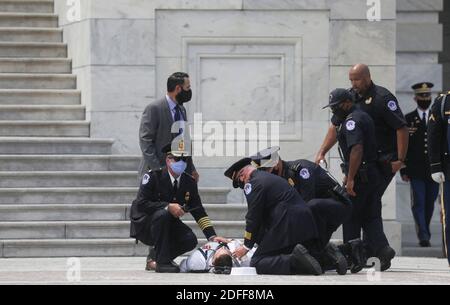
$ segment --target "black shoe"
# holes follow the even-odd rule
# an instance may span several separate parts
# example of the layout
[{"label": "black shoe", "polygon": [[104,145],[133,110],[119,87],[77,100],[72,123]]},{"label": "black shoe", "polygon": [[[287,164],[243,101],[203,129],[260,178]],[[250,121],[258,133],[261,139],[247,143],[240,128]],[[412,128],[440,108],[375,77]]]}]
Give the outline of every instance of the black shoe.
[{"label": "black shoe", "polygon": [[424,240],[423,240],[419,242],[420,246],[420,247],[427,248],[431,247],[431,245],[430,241]]},{"label": "black shoe", "polygon": [[164,263],[166,264],[157,263],[156,268],[156,273],[179,273],[180,271],[180,270],[179,266],[173,264],[173,262],[169,263]]},{"label": "black shoe", "polygon": [[323,274],[322,268],[317,260],[312,256],[311,256],[306,248],[299,244],[294,248],[292,253],[291,260],[291,265],[295,273],[301,275],[319,275]]},{"label": "black shoe", "polygon": [[390,247],[391,246],[386,246],[386,247],[380,250],[378,254],[378,258],[380,259],[381,265],[381,271],[383,272],[391,268],[391,262],[393,258],[394,258],[396,254],[395,250]]},{"label": "black shoe", "polygon": [[154,271],[156,268],[156,261],[155,263],[156,257],[156,252],[153,246],[149,248],[149,253],[146,260],[146,266],[145,270],[148,271]]},{"label": "black shoe", "polygon": [[364,253],[364,248],[362,240],[358,239],[357,239],[348,242],[349,253],[351,260],[350,269],[352,274],[354,274],[358,273],[364,269],[366,263],[366,259]]},{"label": "black shoe", "polygon": [[322,269],[331,270],[336,270],[339,275],[346,275],[347,273],[348,267],[347,260],[343,254],[341,252],[336,245],[330,243],[326,246],[325,251],[325,259],[332,268],[324,268]]}]

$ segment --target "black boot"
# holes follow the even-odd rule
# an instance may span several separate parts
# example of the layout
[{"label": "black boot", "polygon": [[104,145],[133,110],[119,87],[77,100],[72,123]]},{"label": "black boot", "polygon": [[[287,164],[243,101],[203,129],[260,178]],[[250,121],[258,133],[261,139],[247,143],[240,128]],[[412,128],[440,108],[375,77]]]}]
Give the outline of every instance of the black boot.
[{"label": "black boot", "polygon": [[352,274],[359,273],[365,266],[367,260],[365,257],[363,243],[361,239],[356,239],[340,246],[339,245],[339,249],[347,259],[347,263],[350,268]]},{"label": "black boot", "polygon": [[324,253],[324,265],[322,265],[323,269],[328,271],[329,270],[336,270],[339,275],[345,275],[347,274],[348,266],[347,260],[345,256],[340,251],[337,246],[332,243],[329,243],[326,247]]},{"label": "black boot", "polygon": [[149,250],[149,254],[147,257],[146,263],[146,267],[145,270],[147,271],[151,271],[156,269],[156,261],[155,263],[156,257],[156,253],[154,247],[150,247]]},{"label": "black boot", "polygon": [[321,275],[323,272],[321,267],[318,261],[312,256],[311,256],[306,248],[299,244],[294,248],[291,258],[291,263],[292,269],[295,274],[304,275]]},{"label": "black boot", "polygon": [[386,248],[381,249],[378,253],[378,257],[380,261],[381,265],[381,270],[382,272],[386,271],[391,268],[391,262],[394,257],[395,257],[396,253],[394,249],[389,246],[384,247]]}]

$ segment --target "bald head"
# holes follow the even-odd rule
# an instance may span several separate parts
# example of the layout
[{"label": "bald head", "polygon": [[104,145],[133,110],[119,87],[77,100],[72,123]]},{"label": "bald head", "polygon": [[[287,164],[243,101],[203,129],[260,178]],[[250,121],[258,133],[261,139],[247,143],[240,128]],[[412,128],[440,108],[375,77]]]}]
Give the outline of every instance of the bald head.
[{"label": "bald head", "polygon": [[358,94],[363,95],[368,90],[372,83],[370,70],[368,66],[364,64],[357,64],[350,69],[349,76],[350,81],[352,85],[353,90],[357,92]]}]

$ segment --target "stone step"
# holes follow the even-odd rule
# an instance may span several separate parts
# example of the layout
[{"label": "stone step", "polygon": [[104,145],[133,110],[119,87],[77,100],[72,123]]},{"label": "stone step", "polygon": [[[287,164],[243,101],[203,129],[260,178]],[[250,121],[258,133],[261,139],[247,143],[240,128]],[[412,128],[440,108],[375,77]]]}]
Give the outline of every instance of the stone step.
[{"label": "stone step", "polygon": [[47,172],[38,172],[34,171],[22,172],[0,172],[0,188],[17,188],[60,187],[135,187],[137,184],[138,170],[129,172],[121,171],[77,171],[71,172],[67,171]]},{"label": "stone step", "polygon": [[62,43],[62,29],[56,28],[25,28],[15,27],[17,28],[9,27],[0,27],[0,41],[5,42],[34,42],[57,43]]},{"label": "stone step", "polygon": [[49,155],[61,154],[82,155],[91,155],[100,154],[98,155],[110,154],[114,140],[110,139],[75,138],[52,138],[30,137],[0,137],[0,155],[14,154],[15,155],[34,155],[38,154]]},{"label": "stone step", "polygon": [[61,121],[66,120],[70,121],[85,120],[86,114],[85,106],[81,105],[53,105],[49,106],[45,105],[22,105],[18,106],[8,105],[0,105],[0,120],[6,120],[25,121],[29,120],[36,121]]},{"label": "stone step", "polygon": [[54,4],[52,0],[0,0],[0,12],[20,12],[27,13],[25,12],[44,13],[52,13],[54,10]]},{"label": "stone step", "polygon": [[89,137],[90,133],[90,123],[85,121],[0,121],[0,136],[5,137],[16,137],[20,136],[33,137]]},{"label": "stone step", "polygon": [[[59,221],[54,222],[0,222],[0,240],[19,239],[125,239],[129,237],[130,231],[130,221],[77,221],[73,222]],[[239,238],[243,236],[245,227],[245,221],[214,221],[213,224],[217,234],[231,238]],[[194,232],[198,238],[204,238],[204,234],[200,229],[195,221],[184,221]]]},{"label": "stone step", "polygon": [[[413,248],[418,246],[419,242],[416,232],[415,223],[402,223],[402,246],[404,247]],[[442,242],[442,228],[440,223],[433,223],[430,227],[432,235],[431,244],[434,246],[440,246]]]},{"label": "stone step", "polygon": [[3,89],[76,89],[76,76],[68,74],[14,74],[2,73],[0,76],[0,88]]},{"label": "stone step", "polygon": [[54,28],[58,27],[58,16],[54,14],[36,13],[23,13],[6,12],[8,13],[0,12],[0,27],[27,27],[50,28]]},{"label": "stone step", "polygon": [[[0,205],[0,221],[7,222],[16,222],[23,221],[27,222],[36,221],[122,221],[130,219],[130,204],[75,204],[71,205],[63,204],[56,204],[50,205],[41,204],[37,205]],[[212,221],[240,220],[244,220],[247,210],[247,206],[242,204],[205,204],[204,206],[209,216]],[[187,220],[193,220],[192,216],[189,214],[183,218]]]},{"label": "stone step", "polygon": [[0,42],[24,42],[28,43],[32,42],[39,43],[62,43],[63,31],[59,28],[50,28],[16,27],[0,27]]},{"label": "stone step", "polygon": [[0,58],[0,73],[47,73],[51,74],[60,73],[72,73],[71,65],[72,61],[70,59],[58,58]]},{"label": "stone step", "polygon": [[0,105],[81,105],[81,91],[77,90],[48,90],[26,89],[0,89]]},{"label": "stone step", "polygon": [[0,42],[0,57],[19,58],[66,58],[68,53],[67,52],[67,44],[61,43],[43,43],[27,42],[23,43],[7,42]]},{"label": "stone step", "polygon": [[420,257],[439,258],[444,258],[443,250],[442,247],[420,248],[422,247],[403,247],[402,250],[402,256],[409,257]]},{"label": "stone step", "polygon": [[[137,187],[114,187],[110,188],[104,187],[81,187],[79,188],[6,188],[0,189],[0,204],[58,204],[62,203],[69,204],[117,204],[130,203],[135,199],[138,189]],[[198,188],[202,195],[202,202],[210,204],[222,204],[227,202],[226,199],[230,189],[226,188]]]},{"label": "stone step", "polygon": [[128,238],[126,239],[117,239],[71,240],[62,239],[58,240],[12,240],[0,241],[0,257],[5,258],[40,257],[122,257],[139,256],[143,257],[143,269],[145,265],[145,258],[148,254],[148,246],[143,245],[142,243],[136,244],[134,240]]},{"label": "stone step", "polygon": [[9,156],[0,155],[0,169],[4,171],[138,171],[141,156],[112,155],[101,155],[97,156],[81,155],[7,155]]}]

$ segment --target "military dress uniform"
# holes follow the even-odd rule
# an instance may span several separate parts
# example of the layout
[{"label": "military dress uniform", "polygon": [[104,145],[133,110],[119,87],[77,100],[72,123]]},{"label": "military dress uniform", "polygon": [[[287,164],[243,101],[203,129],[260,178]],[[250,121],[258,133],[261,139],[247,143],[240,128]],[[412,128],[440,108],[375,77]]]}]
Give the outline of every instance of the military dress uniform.
[{"label": "military dress uniform", "polygon": [[[428,127],[429,156],[431,167],[431,171],[433,178],[436,182],[443,182],[443,202],[441,201],[441,205],[443,209],[444,247],[450,265],[450,257],[448,256],[450,229],[449,213],[450,209],[450,132],[450,92],[447,93],[440,95],[436,100],[432,107]],[[443,173],[444,177],[440,177]]]},{"label": "military dress uniform", "polygon": [[[410,133],[408,151],[406,161],[406,167],[401,170],[401,175],[409,178],[411,186],[412,212],[416,225],[418,238],[422,247],[429,247],[431,236],[430,225],[434,211],[435,204],[439,190],[439,185],[432,180],[429,161],[428,152],[427,126],[429,119],[429,104],[426,110],[419,108],[406,115],[406,119]],[[427,95],[431,99],[431,89],[434,85],[430,83],[420,83],[412,87],[415,91],[416,96]]]},{"label": "military dress uniform", "polygon": [[137,197],[132,203],[131,212],[131,227],[130,236],[149,246],[155,246],[155,260],[158,266],[171,264],[174,259],[179,256],[194,249],[197,244],[197,238],[191,229],[179,219],[172,216],[167,209],[169,203],[177,203],[184,208],[185,212],[190,212],[208,240],[216,234],[214,228],[203,206],[200,198],[196,181],[189,175],[185,173],[172,183],[167,167],[162,169],[151,171],[144,175]]}]

